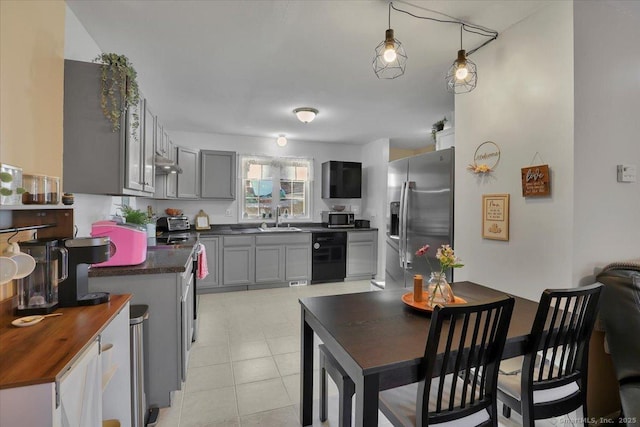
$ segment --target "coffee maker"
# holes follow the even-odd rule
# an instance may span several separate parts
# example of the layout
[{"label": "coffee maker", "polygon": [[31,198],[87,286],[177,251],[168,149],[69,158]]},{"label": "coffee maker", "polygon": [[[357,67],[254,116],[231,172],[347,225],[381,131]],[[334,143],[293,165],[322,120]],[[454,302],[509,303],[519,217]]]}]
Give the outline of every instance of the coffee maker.
[{"label": "coffee maker", "polygon": [[88,293],[88,273],[89,265],[106,261],[110,258],[111,248],[110,239],[107,237],[86,237],[84,238],[76,238],[64,240],[64,245],[68,252],[68,260],[69,268],[68,277],[66,283],[59,290],[59,307],[67,307],[93,305],[104,303],[109,301],[109,293],[104,292]]},{"label": "coffee maker", "polygon": [[31,274],[23,278],[17,280],[18,305],[15,310],[17,315],[39,315],[52,313],[58,306],[59,300],[58,294],[59,290],[59,284],[67,278],[67,250],[63,247],[61,241],[56,239],[39,239],[20,242],[20,247],[23,252],[32,256],[36,262],[35,268]]}]

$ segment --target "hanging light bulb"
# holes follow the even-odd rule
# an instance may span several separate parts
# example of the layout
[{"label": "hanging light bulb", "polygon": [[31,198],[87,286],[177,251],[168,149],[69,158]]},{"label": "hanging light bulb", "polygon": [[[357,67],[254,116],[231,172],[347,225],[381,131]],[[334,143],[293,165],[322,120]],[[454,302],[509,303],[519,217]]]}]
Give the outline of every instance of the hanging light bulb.
[{"label": "hanging light bulb", "polygon": [[404,74],[407,58],[407,56],[401,42],[394,38],[394,30],[390,28],[391,3],[389,3],[389,27],[385,32],[385,40],[378,45],[375,49],[376,55],[372,63],[375,74],[378,78],[387,79],[393,79]]},{"label": "hanging light bulb", "polygon": [[384,60],[388,63],[395,61],[397,57],[394,40],[394,33],[393,29],[387,29],[385,36],[385,48],[383,56]]},{"label": "hanging light bulb", "polygon": [[470,92],[477,86],[477,75],[475,63],[468,59],[465,51],[462,47],[462,34],[463,26],[461,26],[461,49],[458,51],[457,58],[450,67],[446,77],[447,89],[455,94]]}]

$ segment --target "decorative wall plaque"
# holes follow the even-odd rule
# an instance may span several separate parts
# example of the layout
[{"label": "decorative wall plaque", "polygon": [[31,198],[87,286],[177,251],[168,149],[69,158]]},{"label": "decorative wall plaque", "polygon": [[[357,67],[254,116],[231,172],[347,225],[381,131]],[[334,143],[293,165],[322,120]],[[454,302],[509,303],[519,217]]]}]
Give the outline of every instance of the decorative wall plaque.
[{"label": "decorative wall plaque", "polygon": [[493,172],[500,159],[500,150],[496,143],[487,140],[478,146],[474,154],[473,163],[468,165],[467,169],[476,174],[483,174]]},{"label": "decorative wall plaque", "polygon": [[548,165],[539,165],[535,166],[529,166],[521,169],[522,189],[522,197],[528,197],[546,196],[550,195],[550,174]]},{"label": "decorative wall plaque", "polygon": [[488,239],[509,241],[509,194],[489,194],[482,196],[483,209],[482,210],[482,237]]}]

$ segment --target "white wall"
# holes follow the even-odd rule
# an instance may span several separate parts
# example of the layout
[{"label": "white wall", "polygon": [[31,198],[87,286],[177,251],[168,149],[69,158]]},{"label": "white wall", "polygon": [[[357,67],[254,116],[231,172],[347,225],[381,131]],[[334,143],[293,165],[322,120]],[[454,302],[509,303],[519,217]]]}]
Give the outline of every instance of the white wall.
[{"label": "white wall", "polygon": [[[289,140],[286,147],[278,147],[274,138],[248,137],[247,136],[184,132],[170,132],[171,138],[177,145],[201,149],[224,150],[234,151],[240,154],[264,155],[276,157],[305,157],[314,159],[314,178],[312,191],[313,205],[313,222],[320,222],[320,211],[331,209],[331,205],[336,204],[346,205],[357,212],[356,217],[361,217],[361,199],[338,199],[322,200],[321,195],[321,163],[331,160],[361,161],[361,145],[306,142]],[[168,207],[183,209],[185,214],[192,219],[202,209],[208,214],[211,222],[217,224],[234,224],[239,222],[240,194],[235,201],[189,201],[169,200],[152,202],[160,214]],[[231,216],[225,216],[227,210],[231,211]],[[238,181],[240,171],[238,167]]]},{"label": "white wall", "polygon": [[363,165],[363,194],[366,194],[362,208],[363,213],[362,218],[371,220],[371,227],[378,228],[378,250],[377,273],[376,278],[383,281],[385,277],[385,265],[386,259],[385,255],[386,243],[386,220],[385,216],[387,201],[387,176],[389,156],[389,139],[380,139],[362,146],[361,153],[361,157]]},{"label": "white wall", "polygon": [[575,52],[575,167],[573,265],[573,282],[592,283],[594,271],[610,262],[640,257],[640,183],[617,183],[616,176],[616,164],[633,164],[640,168],[640,50],[637,43],[640,38],[640,20],[620,10],[621,2],[574,2]]},{"label": "white wall", "polygon": [[[478,66],[478,86],[473,92],[455,97],[456,141],[455,247],[465,266],[456,271],[456,280],[470,280],[535,300],[546,287],[575,287],[571,271],[571,257],[574,233],[573,228],[573,29],[572,2],[556,2],[503,32],[497,40],[475,53],[471,58]],[[506,242],[481,239],[482,194],[509,193],[511,198],[510,240]],[[552,178],[552,193],[550,197],[525,199],[521,195],[520,169],[531,164],[536,151],[550,167]],[[500,163],[494,172],[484,178],[465,170],[472,161],[477,145],[488,140],[494,141],[501,149]]]}]

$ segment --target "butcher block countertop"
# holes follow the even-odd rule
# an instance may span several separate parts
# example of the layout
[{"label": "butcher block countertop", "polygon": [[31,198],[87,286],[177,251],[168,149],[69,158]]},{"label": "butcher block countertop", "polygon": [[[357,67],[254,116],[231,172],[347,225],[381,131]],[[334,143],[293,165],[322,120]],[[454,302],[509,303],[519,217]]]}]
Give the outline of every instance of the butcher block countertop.
[{"label": "butcher block countertop", "polygon": [[49,317],[32,326],[26,327],[12,327],[11,322],[20,316],[14,316],[8,306],[11,300],[2,302],[0,309],[0,389],[4,389],[38,384],[55,382],[74,362],[124,307],[131,298],[131,294],[111,295],[109,302],[93,306],[58,308],[54,313],[64,313],[60,316]]}]

